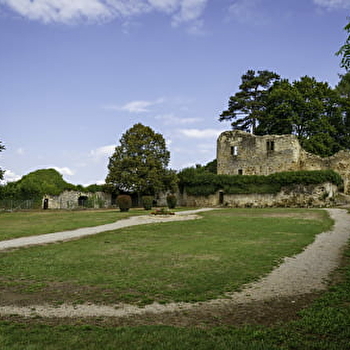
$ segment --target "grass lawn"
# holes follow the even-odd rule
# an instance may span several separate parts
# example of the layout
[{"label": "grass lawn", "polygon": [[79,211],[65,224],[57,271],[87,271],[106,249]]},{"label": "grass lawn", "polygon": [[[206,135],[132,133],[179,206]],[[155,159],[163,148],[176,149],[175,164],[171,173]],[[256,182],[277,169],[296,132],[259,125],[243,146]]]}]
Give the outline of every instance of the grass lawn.
[{"label": "grass lawn", "polygon": [[101,225],[114,222],[132,215],[143,215],[147,213],[143,210],[132,209],[128,212],[121,212],[119,210],[92,210],[70,211],[50,211],[35,211],[6,213],[4,212],[0,213],[0,240],[5,240],[20,237],[70,230],[82,227],[89,227]]},{"label": "grass lawn", "polygon": [[317,210],[294,210],[293,212],[284,210],[253,210],[220,210],[203,213],[201,220],[174,222],[137,226],[104,233],[70,242],[40,246],[0,253],[0,287],[9,289],[12,293],[29,294],[26,298],[30,301],[34,298],[45,301],[61,303],[66,302],[79,303],[87,301],[109,303],[125,302],[142,305],[156,301],[162,303],[183,301],[187,302],[207,300],[223,296],[225,292],[237,290],[242,284],[252,281],[269,272],[285,256],[296,254],[313,241],[315,234],[327,230],[332,223],[326,212]]},{"label": "grass lawn", "polygon": [[[201,220],[140,226],[101,234],[75,241],[0,253],[0,290],[24,296],[23,303],[27,300],[82,302],[110,302],[125,301],[131,303],[145,304],[155,300],[160,302],[205,300],[218,297],[229,291],[239,288],[241,284],[255,279],[271,270],[283,257],[300,252],[304,246],[312,242],[315,234],[329,229],[332,223],[325,212],[320,210],[274,209],[265,210],[235,209],[203,213]],[[325,349],[348,349],[350,314],[350,269],[348,263],[343,272],[343,280],[309,308],[303,312],[300,320],[267,328],[254,326],[243,327],[184,328],[155,326],[117,327],[83,325],[79,326],[65,325],[53,326],[42,324],[33,320],[26,324],[5,321],[0,324],[0,348],[5,350],[68,349]]]}]

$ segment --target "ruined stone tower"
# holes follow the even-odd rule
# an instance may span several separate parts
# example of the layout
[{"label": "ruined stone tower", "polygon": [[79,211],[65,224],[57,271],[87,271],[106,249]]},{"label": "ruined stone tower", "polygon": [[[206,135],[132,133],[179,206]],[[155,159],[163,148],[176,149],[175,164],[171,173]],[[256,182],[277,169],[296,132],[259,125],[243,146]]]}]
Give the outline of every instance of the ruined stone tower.
[{"label": "ruined stone tower", "polygon": [[350,194],[350,151],[341,151],[330,157],[323,158],[307,152],[301,147],[296,136],[292,135],[271,135],[257,136],[241,131],[236,130],[223,132],[219,137],[217,141],[217,170],[218,174],[238,175],[267,175],[278,172],[288,171],[311,170],[322,170],[331,169],[339,173],[343,179],[344,183],[344,193]]}]

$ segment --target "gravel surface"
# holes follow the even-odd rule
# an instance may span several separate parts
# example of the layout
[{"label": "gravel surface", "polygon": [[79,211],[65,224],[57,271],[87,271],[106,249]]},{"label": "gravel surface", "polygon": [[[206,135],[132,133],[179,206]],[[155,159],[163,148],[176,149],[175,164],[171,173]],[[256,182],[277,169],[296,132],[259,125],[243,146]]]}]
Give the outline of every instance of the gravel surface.
[{"label": "gravel surface", "polygon": [[[313,243],[306,247],[303,252],[293,257],[285,258],[281,265],[274,270],[268,275],[257,282],[246,285],[241,291],[227,294],[227,298],[198,303],[173,303],[162,305],[156,303],[140,308],[136,306],[121,304],[106,306],[87,304],[74,306],[66,304],[56,307],[48,305],[35,305],[28,307],[4,306],[0,308],[0,315],[10,315],[15,314],[26,317],[37,317],[35,316],[60,318],[75,317],[98,317],[102,316],[121,317],[140,315],[148,313],[159,314],[169,312],[189,310],[197,311],[205,308],[206,310],[220,308],[288,297],[298,296],[326,289],[327,285],[327,279],[339,264],[343,250],[350,237],[350,216],[345,209],[328,209],[331,216],[335,221],[335,225],[331,231],[319,234]],[[193,215],[194,211],[181,213],[183,215]]]},{"label": "gravel surface", "polygon": [[152,215],[134,216],[126,219],[120,220],[114,223],[102,225],[94,227],[89,227],[68,231],[58,232],[33,236],[18,238],[4,241],[0,241],[0,251],[3,250],[28,246],[52,243],[62,241],[66,241],[75,239],[86,236],[93,235],[103,232],[122,228],[132,226],[144,224],[174,221],[191,220],[201,218],[195,214],[197,213],[212,210],[212,208],[202,208],[200,209],[178,212],[174,215]]}]

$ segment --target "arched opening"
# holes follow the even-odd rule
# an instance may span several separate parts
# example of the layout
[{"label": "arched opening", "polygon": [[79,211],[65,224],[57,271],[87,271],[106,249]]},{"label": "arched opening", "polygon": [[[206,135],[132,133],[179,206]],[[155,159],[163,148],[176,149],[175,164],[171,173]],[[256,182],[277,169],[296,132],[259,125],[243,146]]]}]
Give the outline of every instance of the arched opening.
[{"label": "arched opening", "polygon": [[78,199],[78,206],[80,206],[84,207],[87,203],[88,197],[86,196],[80,196]]}]

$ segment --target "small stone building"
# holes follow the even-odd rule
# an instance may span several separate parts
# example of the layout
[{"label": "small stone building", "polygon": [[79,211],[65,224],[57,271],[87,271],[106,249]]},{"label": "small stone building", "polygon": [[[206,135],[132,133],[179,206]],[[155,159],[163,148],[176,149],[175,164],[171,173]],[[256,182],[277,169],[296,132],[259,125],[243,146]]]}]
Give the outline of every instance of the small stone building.
[{"label": "small stone building", "polygon": [[272,135],[258,136],[241,131],[235,130],[223,132],[219,137],[217,141],[217,168],[218,174],[239,175],[268,175],[273,173],[286,171],[317,170],[324,170],[331,169],[340,174],[344,182],[344,194],[350,194],[350,151],[341,151],[330,157],[325,158],[306,152],[301,146],[296,136],[292,135]]},{"label": "small stone building", "polygon": [[56,196],[52,195],[45,195],[42,201],[42,209],[66,209],[89,208],[109,208],[112,204],[112,195],[108,193],[102,192],[98,192],[94,193],[90,192],[70,191],[63,191],[60,195]]}]

